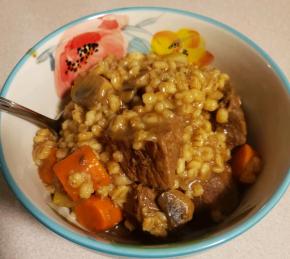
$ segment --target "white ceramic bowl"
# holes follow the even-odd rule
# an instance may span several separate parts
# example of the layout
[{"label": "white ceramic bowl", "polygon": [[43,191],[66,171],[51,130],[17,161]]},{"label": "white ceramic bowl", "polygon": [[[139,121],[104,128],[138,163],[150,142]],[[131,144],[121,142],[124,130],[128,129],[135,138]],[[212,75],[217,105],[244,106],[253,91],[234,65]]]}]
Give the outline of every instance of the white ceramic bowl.
[{"label": "white ceramic bowl", "polygon": [[[1,95],[48,116],[52,117],[56,115],[59,99],[56,94],[54,84],[53,74],[50,68],[50,56],[62,33],[70,27],[88,20],[111,13],[128,15],[131,31],[125,34],[128,41],[134,36],[148,41],[153,33],[162,30],[176,31],[180,28],[185,27],[194,29],[200,32],[206,43],[206,47],[215,57],[213,65],[228,73],[242,99],[247,119],[251,142],[255,145],[264,162],[264,168],[258,180],[245,195],[239,207],[226,221],[221,227],[205,236],[201,236],[198,240],[191,240],[181,243],[146,247],[131,245],[113,244],[100,238],[92,238],[82,231],[67,223],[50,209],[45,200],[45,190],[38,176],[36,167],[31,158],[33,137],[37,128],[30,123],[5,113],[1,113],[0,127],[1,131],[1,148],[0,153],[2,170],[9,185],[17,197],[28,210],[34,216],[51,230],[72,241],[89,248],[112,254],[140,257],[164,257],[175,256],[200,251],[224,242],[240,234],[252,226],[267,214],[278,201],[286,190],[290,181],[289,163],[290,159],[290,101],[289,94],[290,88],[288,80],[272,59],[259,47],[245,36],[224,24],[203,16],[183,11],[154,7],[117,9],[81,18],[62,27],[45,37],[29,50],[13,69],[2,90]],[[136,48],[146,48],[144,44],[137,40]],[[132,28],[138,24],[149,33]],[[33,57],[36,53],[37,58]]]}]

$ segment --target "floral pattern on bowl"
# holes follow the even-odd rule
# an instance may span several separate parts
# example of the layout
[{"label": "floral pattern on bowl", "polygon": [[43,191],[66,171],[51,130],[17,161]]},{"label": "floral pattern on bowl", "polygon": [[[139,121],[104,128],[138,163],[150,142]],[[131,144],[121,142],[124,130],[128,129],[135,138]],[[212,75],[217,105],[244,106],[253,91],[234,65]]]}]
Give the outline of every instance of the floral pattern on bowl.
[{"label": "floral pattern on bowl", "polygon": [[161,31],[154,34],[151,42],[152,50],[155,53],[162,56],[167,55],[174,56],[178,57],[181,53],[187,59],[189,63],[194,63],[200,65],[205,65],[209,64],[212,60],[213,56],[210,52],[206,51],[205,42],[201,36],[200,33],[194,30],[186,28],[182,28],[176,32],[168,31]]},{"label": "floral pattern on bowl", "polygon": [[187,60],[188,62],[202,66],[207,65],[213,60],[213,55],[206,49],[204,40],[196,30],[187,28],[181,28],[176,32],[164,30],[164,31],[153,32],[149,31],[146,27],[157,22],[163,14],[158,15],[158,16],[147,18],[138,22],[133,25],[129,24],[129,18],[125,15],[106,15],[96,19],[90,20],[72,27],[64,32],[57,46],[53,46],[45,50],[38,56],[33,51],[33,56],[37,56],[36,61],[39,63],[49,59],[51,70],[54,70],[56,90],[59,97],[63,97],[69,90],[74,79],[81,73],[87,70],[107,56],[111,54],[120,57],[124,56],[127,52],[137,52],[147,53],[151,51],[156,54],[162,56],[168,56],[177,61],[182,61]]}]

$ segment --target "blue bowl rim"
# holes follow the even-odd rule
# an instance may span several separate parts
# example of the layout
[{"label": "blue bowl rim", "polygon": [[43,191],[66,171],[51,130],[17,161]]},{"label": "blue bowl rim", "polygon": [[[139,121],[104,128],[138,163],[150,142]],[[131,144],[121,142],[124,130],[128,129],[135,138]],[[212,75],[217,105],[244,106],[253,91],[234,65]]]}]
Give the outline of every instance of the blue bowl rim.
[{"label": "blue bowl rim", "polygon": [[[113,243],[112,244],[100,242],[90,237],[84,237],[71,231],[66,229],[49,218],[36,207],[25,195],[16,184],[12,176],[6,163],[2,143],[0,140],[0,158],[1,166],[4,177],[7,183],[18,199],[29,212],[44,225],[52,231],[69,240],[82,246],[101,252],[113,255],[118,255],[130,257],[149,258],[159,257],[160,258],[166,257],[179,256],[202,251],[206,249],[211,248],[226,242],[238,236],[252,227],[262,219],[278,202],[286,191],[290,183],[290,169],[284,180],[278,189],[253,216],[244,222],[236,226],[232,229],[218,236],[199,241],[193,241],[185,243],[173,245],[171,244],[169,248],[165,247],[157,247],[155,248],[143,246],[137,248],[133,246]],[[62,32],[69,27],[88,19],[107,14],[134,11],[147,10],[168,12],[175,13],[195,18],[221,28],[229,32],[233,35],[237,37],[251,47],[263,57],[276,73],[289,94],[290,92],[290,85],[286,76],[272,58],[259,46],[246,36],[229,26],[223,23],[203,15],[183,10],[163,7],[153,7],[148,6],[144,7],[133,7],[119,8],[95,13],[82,17],[64,25],[47,35],[34,45],[31,49],[35,50],[41,46],[50,39],[56,35]],[[9,75],[0,93],[0,97],[6,95],[13,80],[18,71],[25,63],[30,56],[30,51],[27,51],[15,66]],[[2,119],[0,122],[0,131],[1,129]]]}]

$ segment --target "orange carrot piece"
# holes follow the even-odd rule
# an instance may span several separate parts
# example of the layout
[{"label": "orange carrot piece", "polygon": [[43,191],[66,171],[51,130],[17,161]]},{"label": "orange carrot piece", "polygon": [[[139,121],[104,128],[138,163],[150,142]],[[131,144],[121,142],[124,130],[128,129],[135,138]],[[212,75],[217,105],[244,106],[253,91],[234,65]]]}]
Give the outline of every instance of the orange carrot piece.
[{"label": "orange carrot piece", "polygon": [[113,227],[117,224],[122,220],[122,214],[120,208],[116,207],[108,197],[103,199],[95,196],[93,196],[88,199],[81,200],[75,207],[76,218],[79,223],[88,229],[92,231],[103,231]]},{"label": "orange carrot piece", "polygon": [[252,147],[248,144],[244,144],[236,150],[236,151],[233,155],[231,162],[231,164],[233,172],[234,175],[239,178],[243,173],[246,169],[251,160],[256,156],[256,153]]},{"label": "orange carrot piece", "polygon": [[88,146],[82,146],[63,160],[59,161],[54,167],[54,171],[56,175],[62,184],[65,190],[72,200],[76,201],[80,199],[79,194],[79,188],[75,188],[70,185],[68,179],[70,175],[76,172],[81,172],[86,173],[90,175],[93,182],[94,190],[98,189],[101,186],[108,185],[111,181],[110,177],[103,166],[97,158],[92,149]]},{"label": "orange carrot piece", "polygon": [[47,158],[43,160],[43,162],[39,168],[38,172],[39,174],[39,176],[44,183],[48,184],[52,184],[55,175],[54,174],[53,167],[56,162],[56,148],[53,148]]}]

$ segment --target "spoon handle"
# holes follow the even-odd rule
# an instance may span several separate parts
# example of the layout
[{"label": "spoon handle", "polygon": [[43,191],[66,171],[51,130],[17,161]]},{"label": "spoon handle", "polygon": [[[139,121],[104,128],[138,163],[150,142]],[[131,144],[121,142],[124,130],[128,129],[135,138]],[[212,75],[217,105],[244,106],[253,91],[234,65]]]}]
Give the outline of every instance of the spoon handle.
[{"label": "spoon handle", "polygon": [[7,99],[3,97],[0,97],[0,110],[3,110],[11,114],[13,114],[19,117],[29,121],[41,127],[48,127],[54,131],[56,131],[56,121],[36,112],[16,103]]}]

